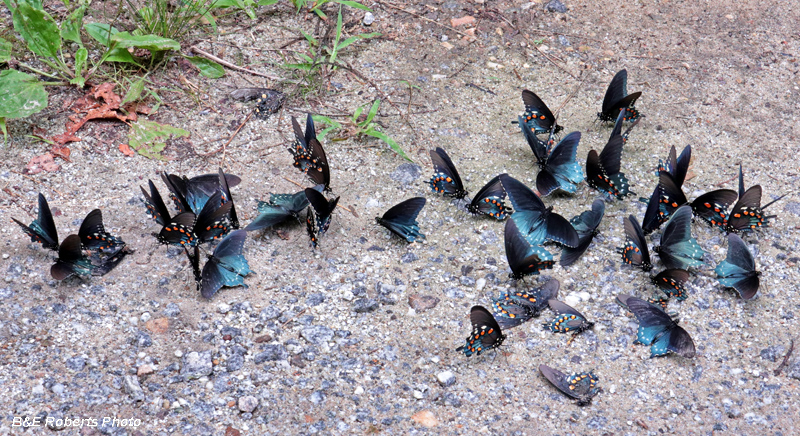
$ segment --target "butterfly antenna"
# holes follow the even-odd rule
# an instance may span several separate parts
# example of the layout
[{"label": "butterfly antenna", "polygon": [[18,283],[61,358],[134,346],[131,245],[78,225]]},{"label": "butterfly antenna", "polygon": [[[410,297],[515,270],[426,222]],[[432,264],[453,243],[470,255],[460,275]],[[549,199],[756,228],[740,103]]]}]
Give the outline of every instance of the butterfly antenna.
[{"label": "butterfly antenna", "polygon": [[[772,204],[782,199],[788,195],[789,195],[789,193],[785,193],[787,194],[784,194],[772,201],[761,207],[762,211],[768,207]],[[770,218],[774,218],[778,215],[771,215],[771,216],[764,217],[768,219]]]}]

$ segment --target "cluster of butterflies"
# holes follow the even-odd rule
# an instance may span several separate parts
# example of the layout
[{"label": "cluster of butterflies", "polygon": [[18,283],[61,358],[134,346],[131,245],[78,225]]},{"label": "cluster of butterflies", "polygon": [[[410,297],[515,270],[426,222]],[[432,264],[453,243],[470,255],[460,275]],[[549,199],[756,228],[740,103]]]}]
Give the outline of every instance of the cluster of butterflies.
[{"label": "cluster of butterflies", "polygon": [[17,219],[12,218],[31,239],[31,241],[41,243],[44,248],[56,251],[58,255],[56,261],[51,267],[51,276],[58,280],[63,280],[72,275],[87,276],[102,276],[109,272],[121,262],[126,255],[133,252],[121,238],[112,235],[106,231],[103,223],[101,210],[97,209],[91,211],[82,222],[77,235],[69,235],[60,243],[51,210],[47,201],[43,194],[38,193],[38,216],[28,227]]},{"label": "cluster of butterflies", "polygon": [[[601,121],[615,121],[611,136],[601,152],[591,150],[587,155],[585,180],[588,186],[599,191],[603,197],[594,201],[591,208],[568,221],[545,205],[541,198],[557,191],[574,193],[585,177],[576,156],[581,132],[571,132],[556,144],[555,135],[564,129],[540,98],[528,90],[521,92],[526,111],[516,119],[540,169],[536,178],[537,193],[507,174],[500,174],[487,183],[471,200],[450,157],[440,147],[430,153],[435,173],[429,181],[432,191],[464,201],[466,211],[502,220],[509,216],[504,230],[505,248],[512,279],[518,280],[528,275],[535,275],[555,264],[553,254],[543,247],[548,242],[562,246],[560,264],[567,267],[577,261],[590,246],[605,212],[605,200],[621,199],[631,193],[626,175],[621,172],[621,154],[633,127],[644,117],[634,106],[641,93],[627,94],[627,72],[623,70],[615,75],[606,93],[598,117]],[[658,182],[651,197],[639,199],[648,204],[642,227],[633,214],[624,220],[626,243],[619,251],[625,263],[650,271],[652,266],[645,235],[664,225],[659,244],[655,249],[665,269],[650,279],[665,295],[659,298],[646,300],[621,294],[616,301],[634,315],[639,323],[637,342],[651,347],[651,358],[671,352],[690,359],[697,351],[690,336],[665,310],[670,297],[682,302],[689,296],[686,286],[690,276],[689,268],[702,265],[703,251],[691,233],[693,215],[728,233],[728,255],[715,269],[721,286],[735,289],[744,300],[754,298],[760,285],[752,253],[739,235],[767,226],[770,217],[763,212],[771,203],[761,206],[761,187],[757,185],[745,190],[740,165],[739,192],[723,189],[707,192],[690,203],[681,190],[691,158],[691,147],[687,147],[678,157],[673,146],[667,161],[659,161]],[[465,344],[456,350],[470,356],[498,347],[506,338],[501,330],[517,326],[536,316],[548,305],[557,317],[543,326],[554,332],[572,332],[574,336],[594,325],[577,310],[557,300],[558,281],[551,280],[541,287],[527,291],[505,291],[492,301],[492,312],[481,306],[473,306],[470,316],[472,331]],[[595,375],[588,373],[565,375],[544,365],[540,370],[556,387],[586,405],[597,392]],[[625,132],[621,131],[625,122],[631,123]]]}]

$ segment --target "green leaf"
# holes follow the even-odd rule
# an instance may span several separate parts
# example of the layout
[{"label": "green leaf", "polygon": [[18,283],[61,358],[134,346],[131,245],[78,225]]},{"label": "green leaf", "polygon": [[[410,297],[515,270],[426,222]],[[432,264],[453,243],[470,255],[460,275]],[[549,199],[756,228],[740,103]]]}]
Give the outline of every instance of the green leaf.
[{"label": "green leaf", "polygon": [[139,100],[143,92],[144,88],[145,79],[146,78],[142,77],[131,85],[121,103],[121,105],[131,102]]},{"label": "green leaf", "polygon": [[338,48],[340,51],[354,42],[360,40],[381,36],[382,34],[378,32],[374,32],[367,34],[363,34],[352,36],[348,38],[340,44]]},{"label": "green leaf", "polygon": [[6,62],[11,58],[12,50],[12,44],[4,39],[0,37],[0,63]]},{"label": "green leaf", "polygon": [[42,84],[36,77],[14,70],[4,70],[0,72],[0,117],[7,118],[23,118],[40,111],[47,107],[48,101],[48,95]]},{"label": "green leaf", "polygon": [[371,108],[364,123],[361,123],[365,125],[366,125],[370,123],[377,113],[381,103],[381,99],[376,99]]},{"label": "green leaf", "polygon": [[317,46],[318,45],[318,41],[311,35],[307,33],[301,29],[302,30],[300,30],[305,39],[309,42],[309,44],[313,46]]},{"label": "green leaf", "polygon": [[335,37],[335,38],[330,56],[330,63],[333,64],[336,58],[338,49],[338,43],[341,37],[342,31],[342,20],[341,5],[339,8]]},{"label": "green leaf", "polygon": [[411,162],[413,161],[402,149],[392,138],[380,131],[374,130],[369,131],[364,134],[375,137],[385,142],[398,154],[402,157]]},{"label": "green leaf", "polygon": [[258,2],[258,6],[270,6],[279,3],[280,0],[259,0]]},{"label": "green leaf", "polygon": [[112,41],[122,48],[126,48],[130,47],[146,49],[152,51],[180,50],[180,44],[176,41],[168,38],[160,37],[156,35],[132,35],[127,32],[120,32],[112,36]]},{"label": "green leaf", "polygon": [[88,23],[84,25],[84,27],[88,34],[99,43],[106,47],[111,47],[111,38],[115,35],[119,33],[119,30],[107,24],[99,23]]},{"label": "green leaf", "polygon": [[81,6],[74,11],[62,22],[60,34],[63,39],[72,41],[82,46],[82,42],[80,36],[80,29],[81,29],[86,6]]},{"label": "green leaf", "polygon": [[4,117],[0,117],[0,131],[2,131],[4,138],[4,144],[8,143],[7,142],[8,136],[6,121],[6,118]]},{"label": "green leaf", "polygon": [[182,137],[187,137],[191,134],[188,131],[168,125],[140,119],[139,121],[131,124],[131,128],[129,134],[129,145],[141,155],[150,159],[167,160],[161,153],[166,147],[166,142],[171,136]]},{"label": "green leaf", "polygon": [[318,115],[312,115],[312,119],[313,119],[316,125],[323,124],[329,126],[324,129],[316,132],[316,135],[319,140],[322,140],[329,131],[341,129],[342,125],[336,121],[326,116]]},{"label": "green leaf", "polygon": [[69,83],[75,84],[82,88],[85,84],[85,80],[82,76],[82,71],[88,57],[88,52],[86,48],[82,47],[76,51],[75,58],[75,77]]},{"label": "green leaf", "polygon": [[21,1],[18,5],[17,12],[19,19],[14,19],[15,29],[20,33],[27,43],[30,50],[37,55],[56,58],[60,50],[62,41],[59,35],[59,30],[53,18],[41,9],[35,9],[29,4]]},{"label": "green leaf", "polygon": [[363,111],[364,107],[360,107],[355,110],[352,118],[353,122],[356,122],[357,124],[357,121]]},{"label": "green leaf", "polygon": [[354,1],[346,0],[333,0],[334,2],[339,3],[344,5],[371,12],[370,8],[364,5]]},{"label": "green leaf", "polygon": [[205,58],[198,56],[183,56],[188,60],[196,67],[198,68],[203,76],[214,79],[220,78],[224,76],[225,74],[224,68],[219,64],[215,62]]}]

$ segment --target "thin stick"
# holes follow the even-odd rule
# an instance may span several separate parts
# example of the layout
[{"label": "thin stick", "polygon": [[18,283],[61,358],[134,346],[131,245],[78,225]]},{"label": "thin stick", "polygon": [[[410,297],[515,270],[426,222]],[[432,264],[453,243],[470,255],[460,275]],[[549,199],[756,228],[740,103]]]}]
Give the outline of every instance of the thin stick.
[{"label": "thin stick", "polygon": [[575,96],[582,86],[587,78],[588,78],[589,74],[582,74],[583,77],[581,81],[576,87],[573,91],[562,103],[556,110],[553,115],[557,117],[557,116],[566,104]]},{"label": "thin stick", "polygon": [[455,32],[465,37],[473,37],[450,26],[438,22],[410,11],[404,9],[390,3],[384,0],[376,0],[377,3],[382,4],[389,7],[403,12],[416,17],[425,21],[432,23],[450,30]]},{"label": "thin stick", "polygon": [[787,364],[790,357],[793,351],[794,346],[794,342],[792,338],[791,340],[789,349],[784,357],[782,362],[776,370],[774,370],[774,375],[777,376],[780,374],[783,369]]},{"label": "thin stick", "polygon": [[714,186],[720,187],[725,185],[730,182],[734,180],[738,177],[738,173],[737,175],[735,175],[729,179],[728,179],[717,184]]},{"label": "thin stick", "polygon": [[[242,128],[252,116],[253,112],[249,112],[248,116],[232,135],[230,137],[227,142],[217,149],[208,153],[202,154],[196,154],[201,157],[206,157],[211,156],[220,152],[221,150],[223,153],[223,157],[221,165],[224,169],[224,165],[227,147],[237,135]],[[216,142],[225,138],[221,138],[216,140],[206,142],[205,144],[212,142]]]},{"label": "thin stick", "polygon": [[193,51],[199,55],[234,70],[274,80],[281,80],[281,78],[276,76],[269,75],[257,72],[240,67],[223,60],[194,46],[190,48],[190,51]]},{"label": "thin stick", "polygon": [[565,72],[575,79],[579,78],[577,77],[569,71],[557,63],[549,56],[540,49],[534,43],[533,47],[543,56],[550,62],[558,68]]},{"label": "thin stick", "polygon": [[[11,172],[22,176],[28,179],[37,184],[40,184],[40,182],[33,178],[27,175],[17,171],[13,170],[11,170]],[[52,187],[49,188],[52,189],[52,190],[62,196],[66,197],[66,195],[58,190]]]}]

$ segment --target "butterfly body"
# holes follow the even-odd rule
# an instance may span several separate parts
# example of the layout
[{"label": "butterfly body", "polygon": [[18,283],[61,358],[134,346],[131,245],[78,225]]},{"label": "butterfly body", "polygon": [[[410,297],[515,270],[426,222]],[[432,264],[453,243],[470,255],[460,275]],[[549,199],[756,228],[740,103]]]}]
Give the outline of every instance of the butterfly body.
[{"label": "butterfly body", "polygon": [[463,199],[468,193],[465,189],[459,174],[455,166],[449,156],[444,149],[438,147],[434,150],[430,151],[430,156],[435,172],[429,181],[432,191],[448,197],[452,197],[458,199]]},{"label": "butterfly body", "polygon": [[490,312],[482,306],[473,306],[470,313],[470,318],[472,326],[472,331],[470,335],[466,340],[466,344],[455,350],[462,352],[468,357],[474,354],[480,355],[482,353],[500,346],[506,338],[497,322]]},{"label": "butterfly body", "polygon": [[599,120],[607,122],[611,122],[616,120],[620,111],[624,112],[623,121],[634,121],[641,116],[634,106],[637,99],[641,96],[641,92],[636,92],[632,94],[627,94],[627,71],[624,69],[616,73],[609,85],[605,94],[602,105],[602,112],[597,113]]},{"label": "butterfly body", "polygon": [[558,292],[560,285],[559,281],[555,279],[551,279],[542,287],[526,291],[518,290],[510,291],[504,290],[498,298],[493,299],[492,306],[495,318],[499,324],[503,329],[515,327],[539,315],[544,308],[548,306],[548,300],[557,298]]},{"label": "butterfly body", "polygon": [[540,364],[539,370],[551,384],[564,394],[574,399],[577,399],[577,406],[582,407],[590,404],[594,396],[596,396],[600,389],[596,387],[599,380],[592,372],[585,372],[573,374],[568,376],[560,371],[543,364]]},{"label": "butterfly body", "polygon": [[19,225],[26,234],[31,238],[31,242],[41,243],[44,248],[58,251],[59,247],[59,243],[57,231],[50,208],[43,194],[38,193],[38,217],[28,226],[13,218],[11,219]]}]

